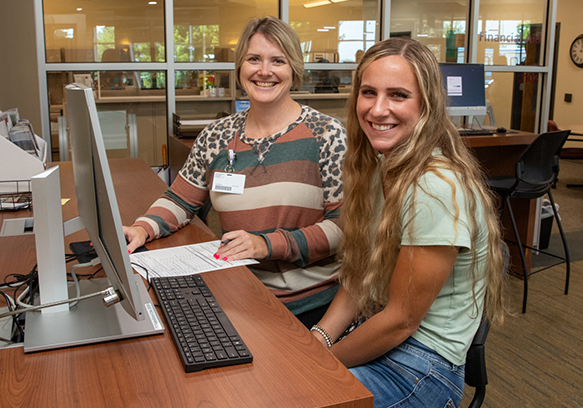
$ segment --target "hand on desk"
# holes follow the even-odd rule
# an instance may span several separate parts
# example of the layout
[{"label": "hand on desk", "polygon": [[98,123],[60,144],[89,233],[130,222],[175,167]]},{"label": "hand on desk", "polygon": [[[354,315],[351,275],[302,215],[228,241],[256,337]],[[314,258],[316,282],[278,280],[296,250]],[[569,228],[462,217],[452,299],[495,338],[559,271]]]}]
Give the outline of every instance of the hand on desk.
[{"label": "hand on desk", "polygon": [[220,259],[232,260],[251,259],[261,260],[266,258],[269,254],[267,243],[263,237],[247,233],[246,231],[238,230],[225,233],[221,239],[222,243],[216,253]]},{"label": "hand on desk", "polygon": [[148,237],[148,234],[144,228],[140,227],[129,227],[123,226],[123,230],[126,240],[128,243],[127,247],[130,253],[132,253],[138,248],[144,245]]}]

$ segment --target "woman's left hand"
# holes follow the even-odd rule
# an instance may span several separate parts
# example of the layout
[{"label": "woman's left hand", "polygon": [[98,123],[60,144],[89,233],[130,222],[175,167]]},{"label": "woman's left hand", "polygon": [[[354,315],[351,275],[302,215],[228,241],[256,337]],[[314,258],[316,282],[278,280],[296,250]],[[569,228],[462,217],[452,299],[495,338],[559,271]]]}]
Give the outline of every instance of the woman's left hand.
[{"label": "woman's left hand", "polygon": [[269,249],[267,243],[263,237],[251,234],[241,230],[227,232],[221,239],[221,244],[217,252],[220,259],[227,260],[253,259],[262,260],[266,258],[269,254]]}]

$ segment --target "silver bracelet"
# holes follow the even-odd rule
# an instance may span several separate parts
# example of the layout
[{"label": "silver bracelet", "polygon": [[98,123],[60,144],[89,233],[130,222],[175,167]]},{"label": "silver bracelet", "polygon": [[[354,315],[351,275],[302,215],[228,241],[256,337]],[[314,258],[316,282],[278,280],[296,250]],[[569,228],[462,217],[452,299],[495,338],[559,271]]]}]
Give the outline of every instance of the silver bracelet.
[{"label": "silver bracelet", "polygon": [[321,327],[317,325],[313,325],[310,331],[315,331],[322,335],[322,336],[325,340],[328,348],[332,347],[333,343],[331,338],[329,334]]}]

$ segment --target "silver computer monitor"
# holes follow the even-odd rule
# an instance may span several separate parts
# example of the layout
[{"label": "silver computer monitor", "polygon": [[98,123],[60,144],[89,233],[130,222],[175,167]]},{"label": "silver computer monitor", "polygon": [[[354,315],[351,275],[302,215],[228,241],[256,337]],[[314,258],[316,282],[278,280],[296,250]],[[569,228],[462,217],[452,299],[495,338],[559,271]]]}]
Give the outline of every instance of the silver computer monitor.
[{"label": "silver computer monitor", "polygon": [[483,64],[440,63],[440,69],[442,74],[443,84],[446,91],[448,102],[447,108],[449,116],[485,116],[487,113],[487,109],[485,91],[485,73]]},{"label": "silver computer monitor", "polygon": [[115,291],[120,295],[122,305],[128,314],[139,320],[144,318],[139,295],[130,262],[123,231],[121,219],[109,167],[92,89],[74,84],[66,86],[67,112],[75,187],[79,215],[108,278]]},{"label": "silver computer monitor", "polygon": [[[36,351],[160,333],[164,330],[140,276],[133,273],[123,231],[122,224],[104,144],[92,89],[84,85],[72,84],[66,87],[67,118],[71,145],[72,161],[79,218],[91,241],[106,274],[106,278],[82,282],[84,291],[97,292],[106,288],[113,288],[113,293],[102,298],[93,298],[80,301],[77,305],[62,312],[46,313],[28,312],[26,317],[25,352]],[[40,179],[42,183],[51,182],[49,177]],[[53,213],[60,212],[60,202],[57,208]],[[43,298],[43,288],[41,284],[41,303]],[[37,222],[37,212],[35,207],[35,225]],[[33,201],[36,199],[33,184]],[[61,224],[60,240],[63,235]],[[39,211],[39,217],[45,216]],[[39,281],[41,272],[39,268]]]}]

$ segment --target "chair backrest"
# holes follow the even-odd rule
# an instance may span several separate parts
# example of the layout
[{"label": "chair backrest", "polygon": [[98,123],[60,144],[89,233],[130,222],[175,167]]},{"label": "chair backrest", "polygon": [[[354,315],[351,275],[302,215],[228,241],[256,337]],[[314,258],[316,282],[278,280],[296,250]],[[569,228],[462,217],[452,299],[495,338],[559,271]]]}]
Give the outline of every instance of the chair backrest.
[{"label": "chair backrest", "polygon": [[[475,335],[466,356],[465,373],[465,383],[470,386],[476,388],[474,396],[468,408],[477,408],[481,406],[485,397],[485,390],[488,383],[485,355],[485,343],[489,332],[490,326],[488,319],[484,314],[483,318]],[[510,260],[509,249],[505,242],[501,242],[501,248],[504,261],[503,267],[501,273],[506,277]]]},{"label": "chair backrest", "polygon": [[570,133],[570,130],[562,130],[560,131],[548,132],[540,135],[529,145],[519,158],[516,168],[516,178],[521,181],[531,184],[536,185],[550,184],[557,178],[559,170],[559,159],[558,155]]},{"label": "chair backrest", "polygon": [[209,212],[212,207],[211,199],[207,199],[203,205],[200,209],[197,215],[202,220],[204,224],[208,225],[207,222],[207,217]]},{"label": "chair backrest", "polygon": [[466,357],[465,378],[466,384],[475,387],[487,384],[487,373],[486,369],[484,348],[486,339],[489,332],[490,327],[488,319],[484,317],[475,335]]}]

